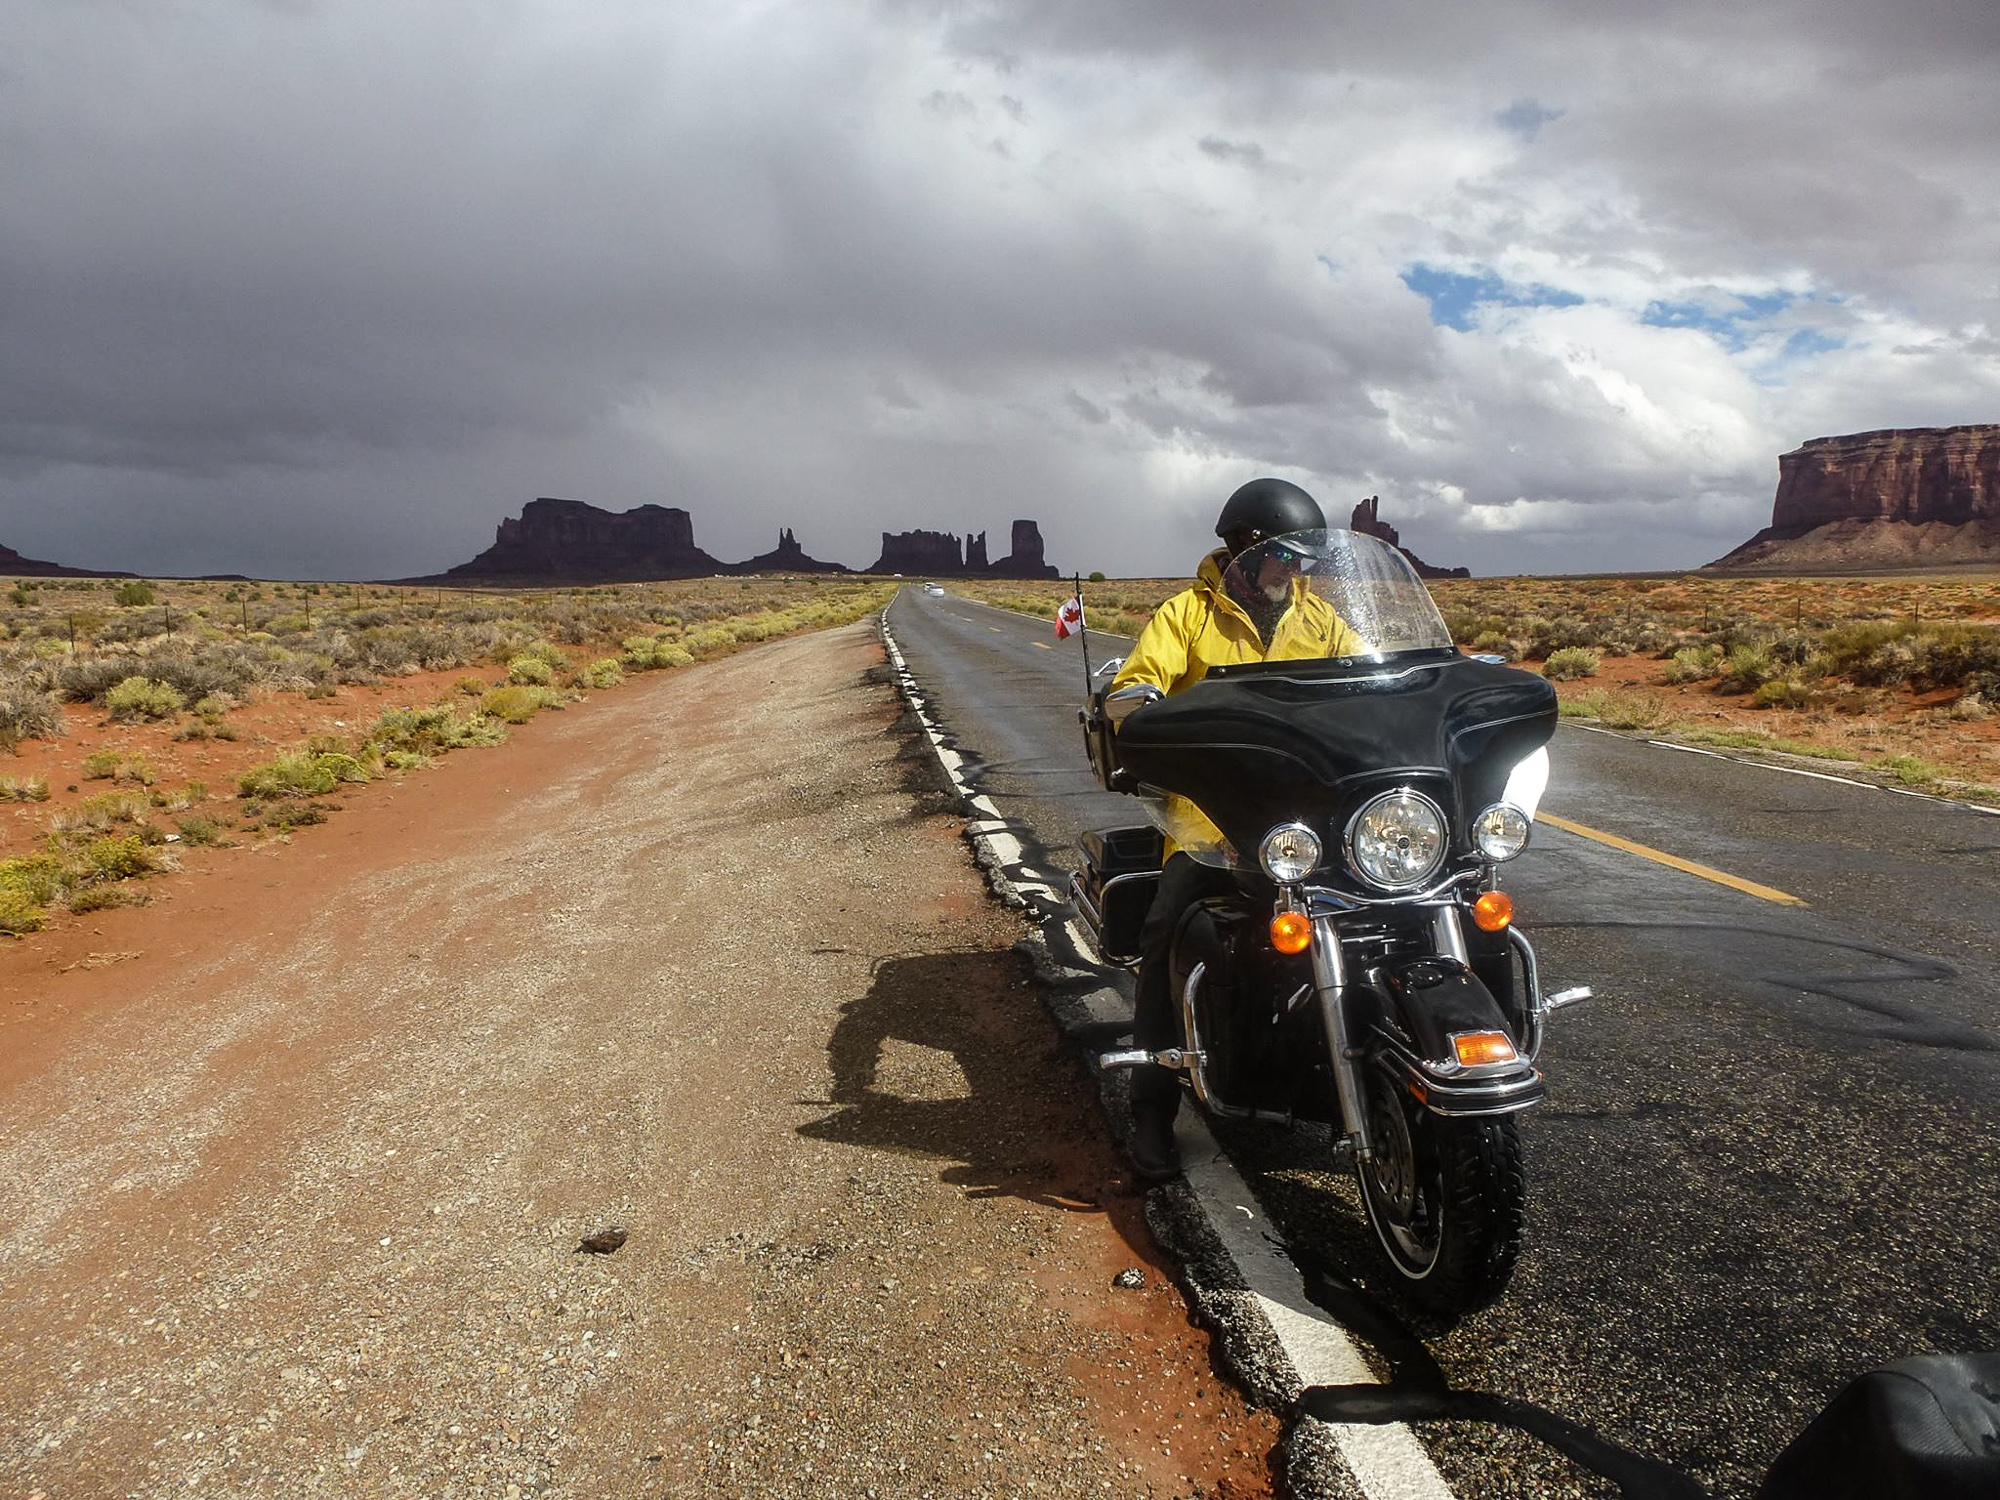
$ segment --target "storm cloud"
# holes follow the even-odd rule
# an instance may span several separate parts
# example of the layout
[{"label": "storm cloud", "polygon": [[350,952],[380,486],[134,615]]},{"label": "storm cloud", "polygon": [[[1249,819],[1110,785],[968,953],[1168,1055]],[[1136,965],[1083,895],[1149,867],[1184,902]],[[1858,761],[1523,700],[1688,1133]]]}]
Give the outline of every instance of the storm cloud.
[{"label": "storm cloud", "polygon": [[2000,16],[1986,0],[1683,6],[1104,3],[468,3],[0,0],[9,49],[0,63],[0,543],[76,565],[310,577],[402,576],[462,562],[535,495],[688,508],[706,551],[748,557],[790,525],[813,554],[865,566],[883,529],[993,530],[1033,515],[1060,565],[1123,574],[1187,572],[1228,489],[1260,471],[1299,479],[1337,516],[1369,493],[1425,556],[1498,572],[1694,566],[1766,521],[1779,452],[1827,432],[2000,419]]}]

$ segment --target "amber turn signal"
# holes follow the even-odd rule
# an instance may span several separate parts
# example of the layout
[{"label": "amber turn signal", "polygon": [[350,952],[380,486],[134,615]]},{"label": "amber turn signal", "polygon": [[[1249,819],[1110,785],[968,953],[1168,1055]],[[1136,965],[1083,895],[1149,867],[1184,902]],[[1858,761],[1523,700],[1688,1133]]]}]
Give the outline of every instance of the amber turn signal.
[{"label": "amber turn signal", "polygon": [[1489,1063],[1511,1062],[1517,1059],[1517,1053],[1506,1033],[1498,1031],[1455,1033],[1451,1038],[1458,1061],[1463,1066],[1469,1067]]},{"label": "amber turn signal", "polygon": [[1273,916],[1269,929],[1271,943],[1277,951],[1290,955],[1301,953],[1309,947],[1311,940],[1311,922],[1307,916],[1300,912],[1282,911]]},{"label": "amber turn signal", "polygon": [[1505,930],[1512,921],[1514,908],[1510,897],[1498,890],[1486,892],[1479,896],[1473,906],[1474,923],[1482,930],[1488,932],[1499,932]]}]

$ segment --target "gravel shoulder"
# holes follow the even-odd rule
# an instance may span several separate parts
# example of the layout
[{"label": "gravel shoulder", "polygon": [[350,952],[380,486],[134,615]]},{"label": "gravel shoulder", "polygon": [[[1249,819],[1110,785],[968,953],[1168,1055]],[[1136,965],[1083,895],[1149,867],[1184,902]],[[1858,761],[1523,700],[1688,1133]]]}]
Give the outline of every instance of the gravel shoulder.
[{"label": "gravel shoulder", "polygon": [[[0,1495],[588,1495],[1269,1494],[1278,1425],[1220,1382],[1110,1149],[1094,1098],[1017,953],[1021,919],[992,900],[902,734],[878,645],[865,625],[781,641],[698,669],[650,677],[395,784],[371,787],[287,849],[192,864],[153,903],[0,952]],[[581,1239],[616,1225],[629,1237],[610,1255],[579,1251]],[[1111,1287],[1126,1267],[1145,1269],[1145,1290]]]}]

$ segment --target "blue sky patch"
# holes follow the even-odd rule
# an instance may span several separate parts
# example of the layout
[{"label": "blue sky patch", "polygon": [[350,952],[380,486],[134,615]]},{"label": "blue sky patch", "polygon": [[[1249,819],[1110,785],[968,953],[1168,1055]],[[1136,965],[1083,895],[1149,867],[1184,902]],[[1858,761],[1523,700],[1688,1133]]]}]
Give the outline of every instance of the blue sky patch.
[{"label": "blue sky patch", "polygon": [[1559,109],[1549,109],[1533,98],[1525,98],[1514,101],[1494,116],[1495,121],[1504,129],[1531,143],[1536,137],[1542,126],[1561,118],[1565,112]]},{"label": "blue sky patch", "polygon": [[1480,306],[1522,307],[1533,306],[1569,307],[1579,305],[1585,300],[1579,295],[1542,284],[1523,285],[1506,283],[1496,272],[1488,271],[1473,275],[1450,271],[1420,261],[1399,274],[1404,284],[1430,302],[1432,324],[1470,332]]},{"label": "blue sky patch", "polygon": [[[1802,302],[1838,303],[1839,297],[1805,296],[1783,289],[1765,294],[1722,294],[1702,300],[1656,301],[1646,307],[1640,320],[1650,326],[1693,329],[1708,334],[1731,353],[1743,351],[1755,339],[1772,331],[1770,321]],[[1792,333],[1785,344],[1783,358],[1807,357],[1844,347],[1845,339],[1819,330],[1802,328]]]}]

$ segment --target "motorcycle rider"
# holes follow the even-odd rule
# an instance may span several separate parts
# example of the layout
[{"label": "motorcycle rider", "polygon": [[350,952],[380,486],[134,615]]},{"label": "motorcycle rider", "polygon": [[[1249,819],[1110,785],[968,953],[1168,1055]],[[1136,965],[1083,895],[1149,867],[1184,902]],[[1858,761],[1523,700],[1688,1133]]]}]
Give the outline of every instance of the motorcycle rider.
[{"label": "motorcycle rider", "polygon": [[[1352,628],[1302,582],[1297,569],[1304,556],[1274,545],[1260,555],[1253,578],[1229,567],[1248,548],[1289,533],[1325,530],[1324,516],[1309,492],[1288,481],[1268,476],[1241,485],[1224,504],[1215,529],[1224,544],[1202,560],[1193,586],[1163,603],[1145,626],[1110,689],[1148,683],[1167,695],[1191,686],[1215,666],[1353,654],[1363,649]],[[1230,872],[1191,858],[1185,848],[1219,842],[1221,835],[1190,802],[1169,797],[1166,810],[1167,858],[1140,936],[1133,1045],[1153,1052],[1179,1044],[1167,964],[1174,933],[1186,908],[1207,894],[1232,888]],[[1157,1181],[1180,1170],[1172,1131],[1181,1091],[1173,1071],[1152,1064],[1132,1070],[1130,1154],[1141,1175]]]}]

